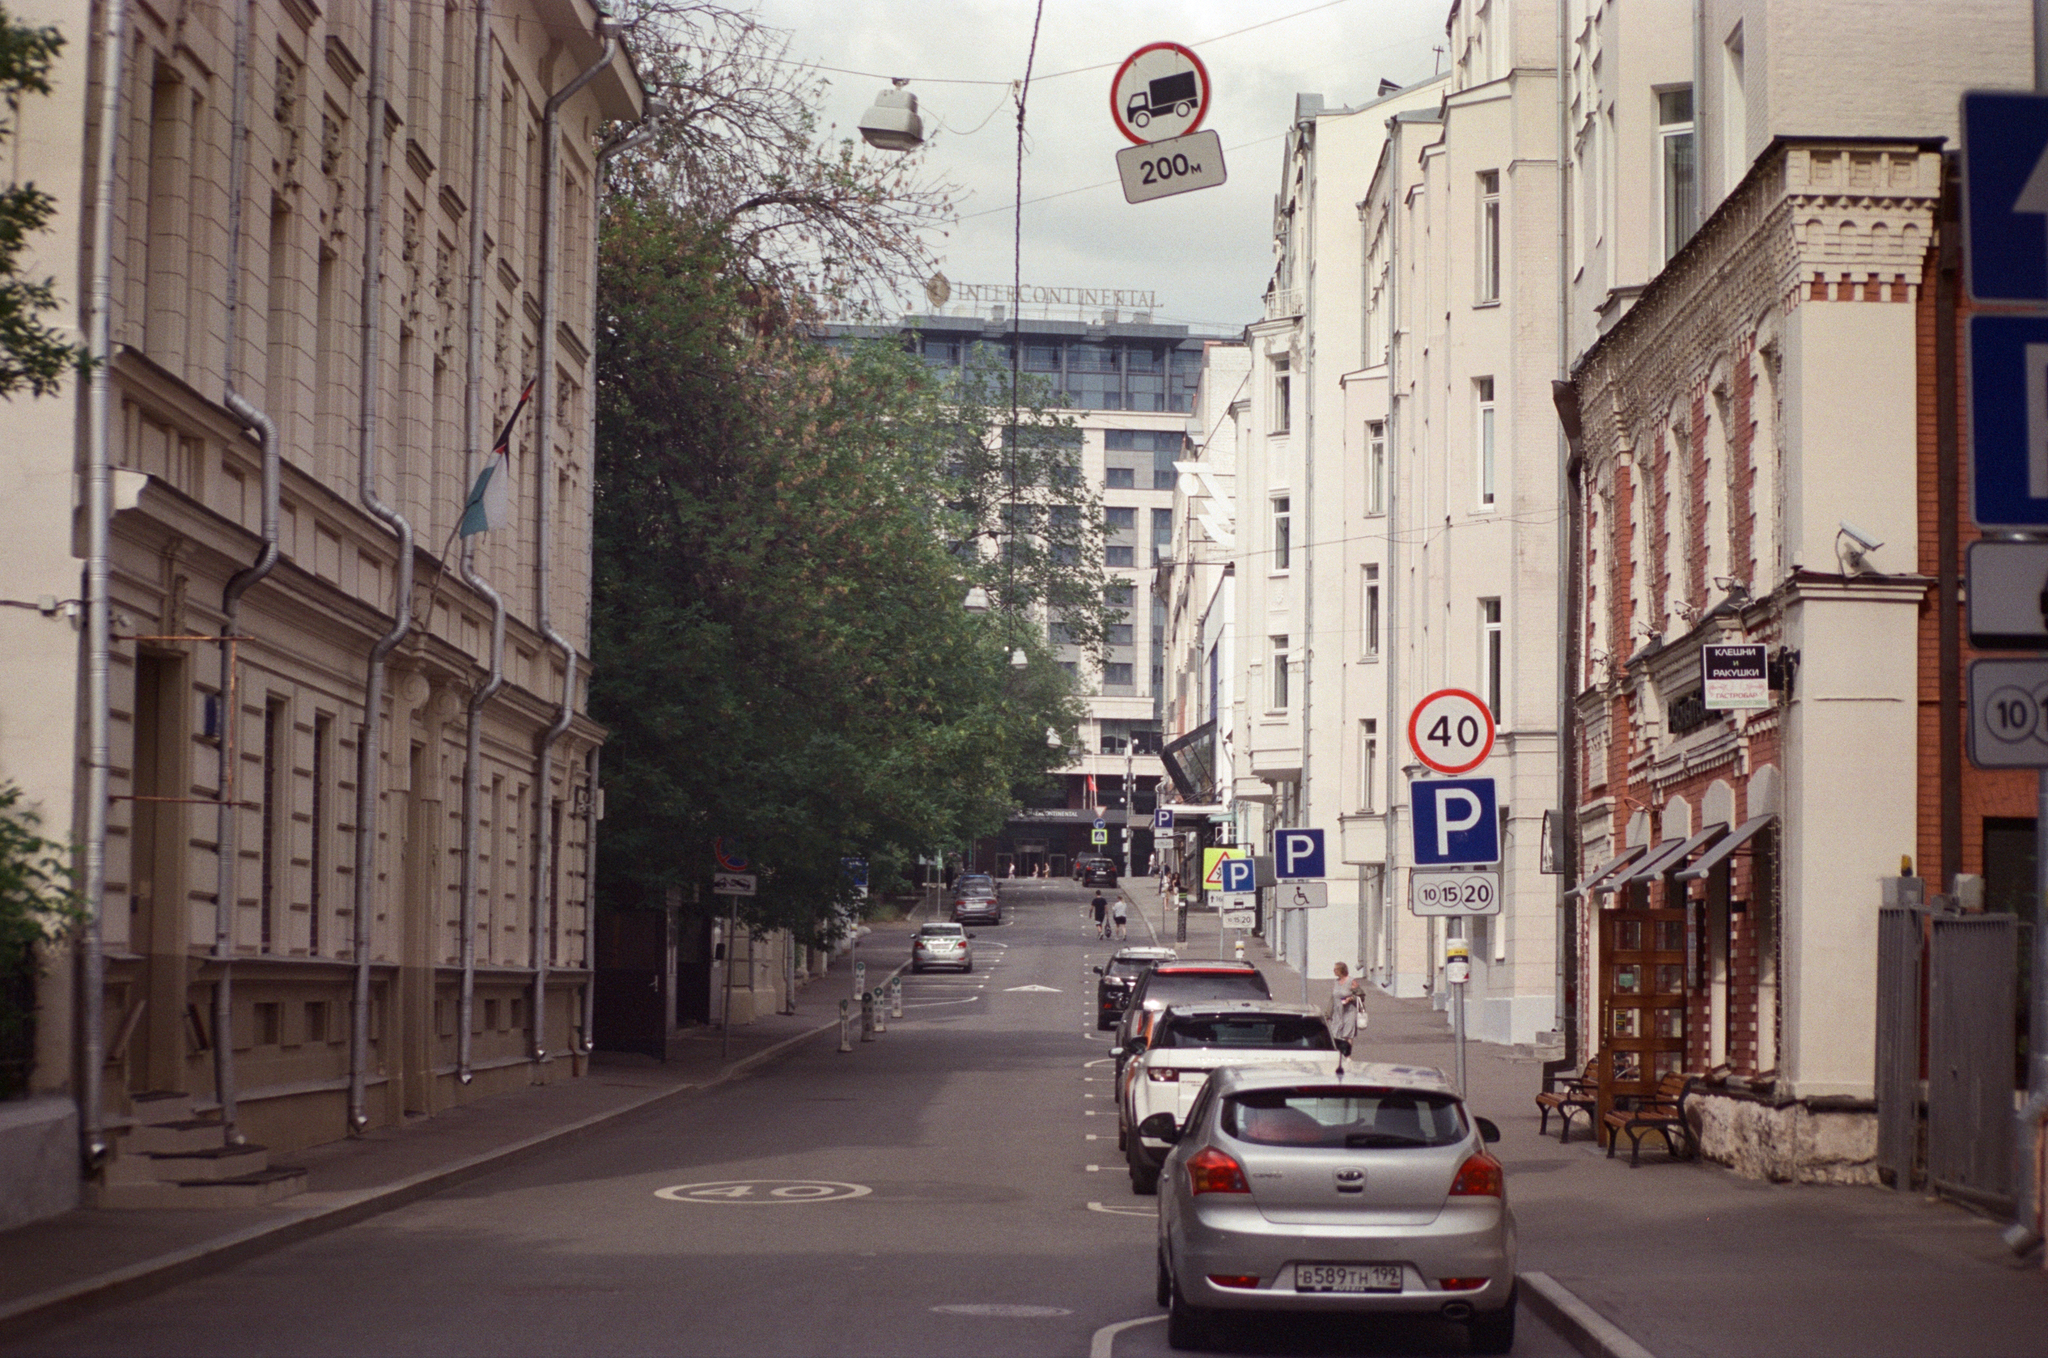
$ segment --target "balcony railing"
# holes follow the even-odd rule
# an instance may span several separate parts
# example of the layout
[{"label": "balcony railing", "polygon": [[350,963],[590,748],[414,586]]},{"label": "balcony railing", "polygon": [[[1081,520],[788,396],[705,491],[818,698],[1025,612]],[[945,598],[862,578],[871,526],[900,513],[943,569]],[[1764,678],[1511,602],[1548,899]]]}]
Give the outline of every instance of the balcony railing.
[{"label": "balcony railing", "polygon": [[1304,309],[1304,290],[1299,288],[1280,289],[1276,288],[1268,292],[1265,299],[1265,319],[1269,320],[1300,316]]}]

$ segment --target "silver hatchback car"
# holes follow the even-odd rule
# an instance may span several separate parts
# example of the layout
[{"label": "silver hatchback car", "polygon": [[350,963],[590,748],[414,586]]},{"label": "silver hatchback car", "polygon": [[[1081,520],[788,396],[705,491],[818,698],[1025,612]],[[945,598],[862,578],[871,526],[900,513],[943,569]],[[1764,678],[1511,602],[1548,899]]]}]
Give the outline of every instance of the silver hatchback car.
[{"label": "silver hatchback car", "polygon": [[1484,1147],[1500,1135],[1488,1120],[1474,1118],[1435,1069],[1382,1064],[1337,1067],[1334,1059],[1220,1070],[1209,1078],[1179,1130],[1164,1112],[1146,1119],[1140,1133],[1172,1144],[1159,1177],[1158,1301],[1169,1307],[1168,1342],[1174,1349],[1204,1348],[1221,1313],[1433,1313],[1468,1325],[1474,1352],[1509,1353],[1515,1327],[1516,1226],[1505,1200],[1503,1166]]}]

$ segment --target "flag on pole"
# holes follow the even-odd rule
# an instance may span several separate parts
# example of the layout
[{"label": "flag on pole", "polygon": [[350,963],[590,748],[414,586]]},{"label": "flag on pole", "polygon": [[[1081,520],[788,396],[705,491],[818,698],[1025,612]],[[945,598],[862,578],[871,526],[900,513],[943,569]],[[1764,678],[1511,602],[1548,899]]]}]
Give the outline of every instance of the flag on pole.
[{"label": "flag on pole", "polygon": [[1085,775],[1086,799],[1086,807],[1093,808],[1098,805],[1098,791],[1095,776],[1090,773]]},{"label": "flag on pole", "polygon": [[503,525],[509,521],[509,497],[511,480],[510,439],[514,426],[528,403],[538,376],[527,383],[478,475],[466,500],[458,531],[465,538]]}]

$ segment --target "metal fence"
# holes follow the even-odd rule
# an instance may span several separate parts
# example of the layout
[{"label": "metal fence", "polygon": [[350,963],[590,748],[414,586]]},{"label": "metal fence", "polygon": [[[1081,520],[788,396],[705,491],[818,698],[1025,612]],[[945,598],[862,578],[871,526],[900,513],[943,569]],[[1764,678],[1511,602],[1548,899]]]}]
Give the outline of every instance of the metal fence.
[{"label": "metal fence", "polygon": [[1935,915],[1931,921],[1928,997],[1927,1171],[1930,1184],[1939,1192],[2001,1211],[2010,1209],[2013,1192],[2014,1052],[2018,919],[2005,913],[1975,915]]},{"label": "metal fence", "polygon": [[1880,910],[1879,928],[1875,1091],[1879,1118],[1877,1160],[1880,1178],[1900,1192],[1914,1188],[1918,1161],[1924,942],[1929,911],[1908,907],[1886,907]]}]

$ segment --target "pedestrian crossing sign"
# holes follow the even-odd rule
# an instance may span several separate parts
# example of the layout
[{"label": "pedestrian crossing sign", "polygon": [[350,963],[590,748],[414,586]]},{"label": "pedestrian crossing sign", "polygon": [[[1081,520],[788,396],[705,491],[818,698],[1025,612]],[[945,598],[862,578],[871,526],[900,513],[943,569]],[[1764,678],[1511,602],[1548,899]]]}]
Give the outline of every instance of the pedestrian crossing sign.
[{"label": "pedestrian crossing sign", "polygon": [[1091,842],[1096,845],[1107,845],[1108,833],[1105,828],[1096,828],[1091,831]]},{"label": "pedestrian crossing sign", "polygon": [[1222,891],[1225,887],[1222,864],[1226,860],[1240,860],[1248,857],[1247,850],[1241,847],[1233,848],[1204,848],[1204,869],[1202,887],[1204,891]]}]

